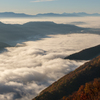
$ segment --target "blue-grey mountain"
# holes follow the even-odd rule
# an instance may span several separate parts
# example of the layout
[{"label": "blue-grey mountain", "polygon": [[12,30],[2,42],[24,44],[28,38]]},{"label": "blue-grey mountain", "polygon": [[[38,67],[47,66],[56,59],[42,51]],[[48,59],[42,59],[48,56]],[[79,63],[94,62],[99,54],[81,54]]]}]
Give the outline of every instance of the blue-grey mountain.
[{"label": "blue-grey mountain", "polygon": [[84,12],[74,13],[76,12],[72,13],[64,13],[60,14],[56,13],[48,13],[40,14],[42,13],[35,15],[30,15],[22,13],[6,12],[1,12],[0,15],[0,17],[73,17],[77,16],[75,17],[89,16],[100,16],[100,14],[98,13],[89,14]]}]

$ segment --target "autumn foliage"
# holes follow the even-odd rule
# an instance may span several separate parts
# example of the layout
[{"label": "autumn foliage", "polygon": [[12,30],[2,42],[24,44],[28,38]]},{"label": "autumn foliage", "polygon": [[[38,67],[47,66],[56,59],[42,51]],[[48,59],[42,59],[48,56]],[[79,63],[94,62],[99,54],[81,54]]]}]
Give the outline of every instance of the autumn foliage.
[{"label": "autumn foliage", "polygon": [[100,100],[100,78],[98,79],[94,79],[94,81],[92,82],[86,83],[85,85],[81,85],[78,91],[74,93],[68,97],[66,96],[62,96],[64,97],[60,100]]}]

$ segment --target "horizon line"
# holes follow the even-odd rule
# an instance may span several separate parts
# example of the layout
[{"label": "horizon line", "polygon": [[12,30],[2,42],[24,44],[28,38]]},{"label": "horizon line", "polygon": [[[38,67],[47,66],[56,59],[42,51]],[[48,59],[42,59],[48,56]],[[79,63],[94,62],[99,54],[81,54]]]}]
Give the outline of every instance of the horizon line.
[{"label": "horizon line", "polygon": [[[80,13],[93,14],[100,14],[100,13],[93,13],[81,12],[75,12],[69,13],[65,12],[61,13],[49,12],[45,13],[38,13],[33,15],[44,14],[65,14],[63,13],[68,14],[72,14],[76,13],[76,14]],[[19,14],[32,15],[34,14],[21,13],[13,12],[11,12],[7,11],[9,12],[6,11],[4,12],[0,12],[1,13],[10,13]]]}]

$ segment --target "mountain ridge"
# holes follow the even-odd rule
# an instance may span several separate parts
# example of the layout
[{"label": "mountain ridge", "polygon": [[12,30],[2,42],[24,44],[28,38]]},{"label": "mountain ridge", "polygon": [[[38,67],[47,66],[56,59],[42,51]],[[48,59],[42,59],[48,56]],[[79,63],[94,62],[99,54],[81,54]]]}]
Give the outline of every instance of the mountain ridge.
[{"label": "mountain ridge", "polygon": [[18,42],[23,41],[21,42],[28,40],[30,40],[32,37],[32,41],[34,38],[34,40],[38,40],[42,38],[43,37],[45,37],[50,34],[58,34],[60,33],[65,34],[74,32],[74,33],[78,32],[77,33],[79,32],[80,34],[81,30],[85,30],[83,31],[87,30],[87,29],[75,26],[76,25],[64,24],[57,24],[53,22],[29,22],[22,25],[18,24],[5,24],[1,22],[0,23],[0,42],[3,42],[8,43],[8,44],[13,46],[16,45],[16,41],[20,41]]},{"label": "mountain ridge", "polygon": [[84,50],[78,52],[68,56],[63,59],[77,60],[90,60],[94,58],[100,54],[100,45],[98,45],[93,47],[92,47],[84,49]]},{"label": "mountain ridge", "polygon": [[31,15],[23,13],[19,13],[9,12],[0,12],[0,17],[76,17],[89,16],[100,16],[100,14],[99,13],[95,13],[89,14],[84,12],[74,13],[76,12],[72,13],[61,13],[63,14],[55,13],[45,13],[41,14],[41,13],[35,15]]}]

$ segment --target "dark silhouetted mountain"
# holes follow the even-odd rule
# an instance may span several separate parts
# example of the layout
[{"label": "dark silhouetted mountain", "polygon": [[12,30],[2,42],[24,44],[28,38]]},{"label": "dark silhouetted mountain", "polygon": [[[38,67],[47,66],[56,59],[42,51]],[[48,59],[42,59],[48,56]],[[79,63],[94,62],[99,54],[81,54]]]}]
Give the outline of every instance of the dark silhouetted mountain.
[{"label": "dark silhouetted mountain", "polygon": [[5,43],[1,42],[0,43],[0,50],[5,48],[6,47],[11,47],[11,46]]},{"label": "dark silhouetted mountain", "polygon": [[39,16],[52,17],[63,16],[62,14],[50,13],[46,13],[42,14],[38,14],[35,16]]},{"label": "dark silhouetted mountain", "polygon": [[14,44],[21,42],[22,40],[22,42],[30,40],[37,40],[47,36],[47,35],[54,34],[62,34],[75,33],[79,33],[77,32],[81,33],[82,30],[87,30],[84,28],[78,27],[74,25],[62,24],[58,24],[51,22],[29,22],[22,25],[14,24],[15,25],[11,24],[4,24],[0,22],[0,42],[2,42],[12,45],[12,44],[16,45]]},{"label": "dark silhouetted mountain", "polygon": [[96,13],[90,14],[84,12],[80,12],[78,13],[64,13],[60,14],[54,13],[50,13],[38,14],[35,16],[40,17],[70,17],[77,16],[75,17],[88,16],[100,16],[100,14]]},{"label": "dark silhouetted mountain", "polygon": [[76,12],[72,13],[64,13],[60,14],[56,13],[47,13],[34,15],[30,15],[22,13],[6,12],[1,12],[0,15],[0,17],[69,17],[78,16],[76,17],[83,16],[100,16],[100,14],[96,13],[90,14],[84,12],[74,13]]},{"label": "dark silhouetted mountain", "polygon": [[88,60],[92,59],[97,56],[100,55],[100,45],[86,49],[83,50],[77,53],[71,55],[67,57],[65,57],[65,59],[76,60]]},{"label": "dark silhouetted mountain", "polygon": [[5,24],[0,22],[0,42],[3,42],[8,44],[12,46],[14,46],[18,43],[23,43],[21,42],[32,40],[30,41],[39,40],[45,37],[49,37],[48,35],[60,34],[64,34],[79,33],[93,33],[97,34],[95,33],[99,34],[100,32],[100,30],[98,29],[82,28],[74,25],[66,24],[58,24],[51,22],[29,22],[22,25],[16,24]]},{"label": "dark silhouetted mountain", "polygon": [[38,96],[33,99],[34,100],[59,100],[65,96],[67,97],[68,96],[73,93],[73,92],[78,90],[80,86],[85,84],[86,83],[94,80],[94,78],[99,78],[100,76],[100,56],[97,57],[90,61],[85,63],[85,64],[81,66],[75,70],[66,75],[57,81],[55,82],[51,85],[42,91]]},{"label": "dark silhouetted mountain", "polygon": [[28,15],[23,13],[19,13],[9,12],[2,12],[1,14],[0,12],[0,17],[33,17],[33,15]]}]

